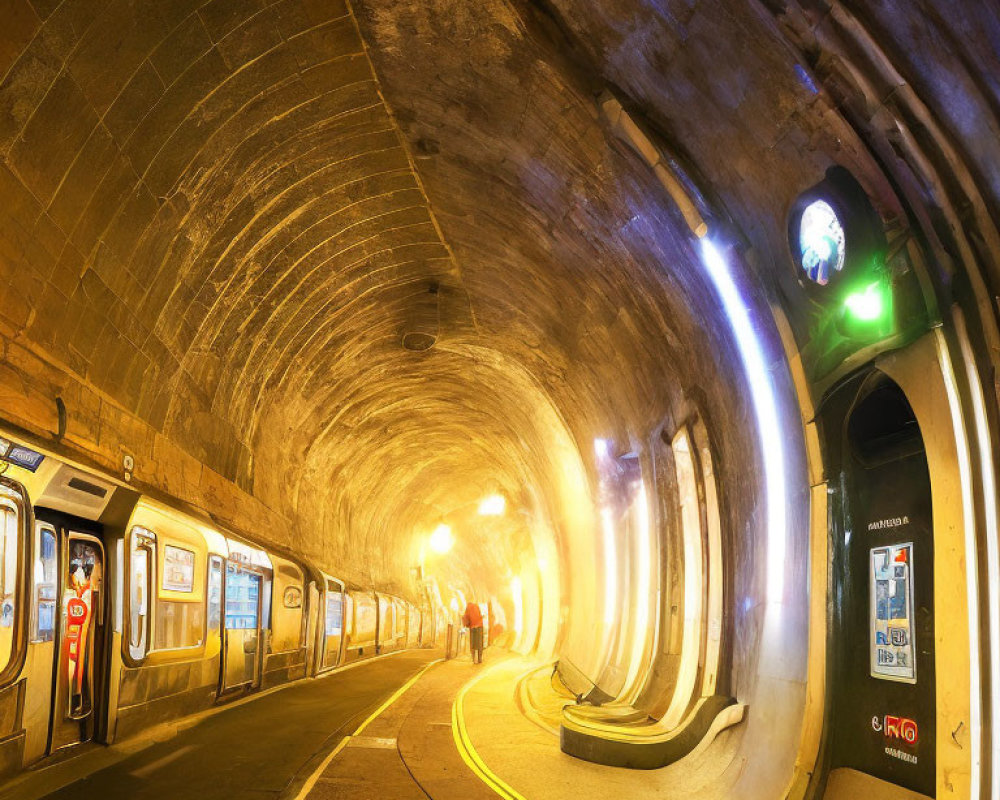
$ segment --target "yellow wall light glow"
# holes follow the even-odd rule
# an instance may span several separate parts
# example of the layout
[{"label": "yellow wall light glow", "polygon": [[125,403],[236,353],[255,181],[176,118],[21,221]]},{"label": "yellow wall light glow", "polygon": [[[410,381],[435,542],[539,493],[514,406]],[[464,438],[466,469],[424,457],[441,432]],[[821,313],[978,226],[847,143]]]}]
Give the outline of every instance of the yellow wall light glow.
[{"label": "yellow wall light glow", "polygon": [[499,516],[503,515],[505,511],[506,503],[504,496],[499,494],[495,494],[487,497],[482,500],[479,505],[478,510],[479,515],[486,516]]},{"label": "yellow wall light glow", "polygon": [[520,637],[523,629],[523,593],[522,583],[520,577],[516,576],[511,579],[511,593],[514,610],[514,618],[513,629],[516,637]]},{"label": "yellow wall light glow", "polygon": [[429,543],[432,550],[436,553],[441,554],[445,554],[450,551],[454,543],[450,526],[445,524],[441,524],[431,533]]}]

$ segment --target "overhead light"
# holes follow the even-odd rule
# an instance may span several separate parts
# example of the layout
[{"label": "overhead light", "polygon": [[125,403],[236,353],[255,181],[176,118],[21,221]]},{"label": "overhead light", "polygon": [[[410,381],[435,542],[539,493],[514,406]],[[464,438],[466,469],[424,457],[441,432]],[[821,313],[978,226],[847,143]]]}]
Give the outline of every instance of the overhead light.
[{"label": "overhead light", "polygon": [[884,229],[881,219],[873,207],[864,189],[844,167],[831,167],[821,182],[803,192],[792,204],[788,219],[789,251],[804,278],[803,284],[816,300],[824,303],[829,287],[853,280],[870,270],[872,265],[879,262],[886,249]]},{"label": "overhead light", "polygon": [[445,554],[450,551],[454,543],[450,526],[442,523],[431,533],[429,543],[432,550],[439,554]]},{"label": "overhead light", "polygon": [[479,515],[486,516],[500,516],[504,514],[506,504],[504,495],[495,494],[487,497],[482,500],[479,505],[478,510]]},{"label": "overhead light", "polygon": [[810,279],[821,285],[826,285],[832,275],[843,270],[845,259],[845,233],[843,225],[831,205],[824,200],[815,200],[805,207],[802,213],[799,226],[799,246],[802,268]]}]

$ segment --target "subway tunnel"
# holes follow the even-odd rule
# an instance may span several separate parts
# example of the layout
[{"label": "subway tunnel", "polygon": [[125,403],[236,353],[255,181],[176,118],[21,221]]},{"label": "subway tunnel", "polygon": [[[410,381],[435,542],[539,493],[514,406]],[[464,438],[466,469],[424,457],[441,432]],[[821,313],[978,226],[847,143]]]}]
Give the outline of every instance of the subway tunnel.
[{"label": "subway tunnel", "polygon": [[1000,547],[997,532],[1000,328],[1000,6],[967,0],[0,0],[0,734],[0,799],[266,797],[276,800],[661,797],[805,800],[1000,799]]}]

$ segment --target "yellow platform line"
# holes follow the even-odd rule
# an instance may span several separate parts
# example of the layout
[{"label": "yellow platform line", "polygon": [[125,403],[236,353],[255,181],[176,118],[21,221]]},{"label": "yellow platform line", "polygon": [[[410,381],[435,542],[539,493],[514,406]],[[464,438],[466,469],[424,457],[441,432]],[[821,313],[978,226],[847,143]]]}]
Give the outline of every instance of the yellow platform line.
[{"label": "yellow platform line", "polygon": [[485,677],[492,670],[487,670],[463,686],[452,705],[452,728],[454,740],[459,753],[466,764],[480,779],[484,783],[498,795],[506,800],[526,800],[523,796],[507,784],[488,768],[476,750],[467,731],[464,720],[464,702],[466,693],[477,683]]},{"label": "yellow platform line", "polygon": [[335,757],[345,748],[352,738],[359,736],[373,721],[383,713],[423,676],[426,671],[436,664],[440,663],[445,659],[437,659],[427,664],[395,692],[351,733],[343,737],[333,750],[322,761],[305,782],[299,792],[295,795],[294,800],[304,800],[314,787],[320,777]]}]

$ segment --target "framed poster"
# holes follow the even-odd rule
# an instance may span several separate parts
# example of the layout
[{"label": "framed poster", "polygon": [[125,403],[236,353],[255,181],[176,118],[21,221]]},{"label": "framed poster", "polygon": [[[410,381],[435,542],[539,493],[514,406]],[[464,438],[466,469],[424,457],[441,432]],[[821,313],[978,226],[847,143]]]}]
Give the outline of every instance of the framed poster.
[{"label": "framed poster", "polygon": [[192,592],[194,583],[194,572],[195,552],[171,545],[165,545],[162,581],[162,589],[179,592]]},{"label": "framed poster", "polygon": [[911,542],[877,547],[870,549],[870,675],[879,679],[910,683],[916,683],[916,666],[913,640],[914,626],[913,595],[913,544]]}]

